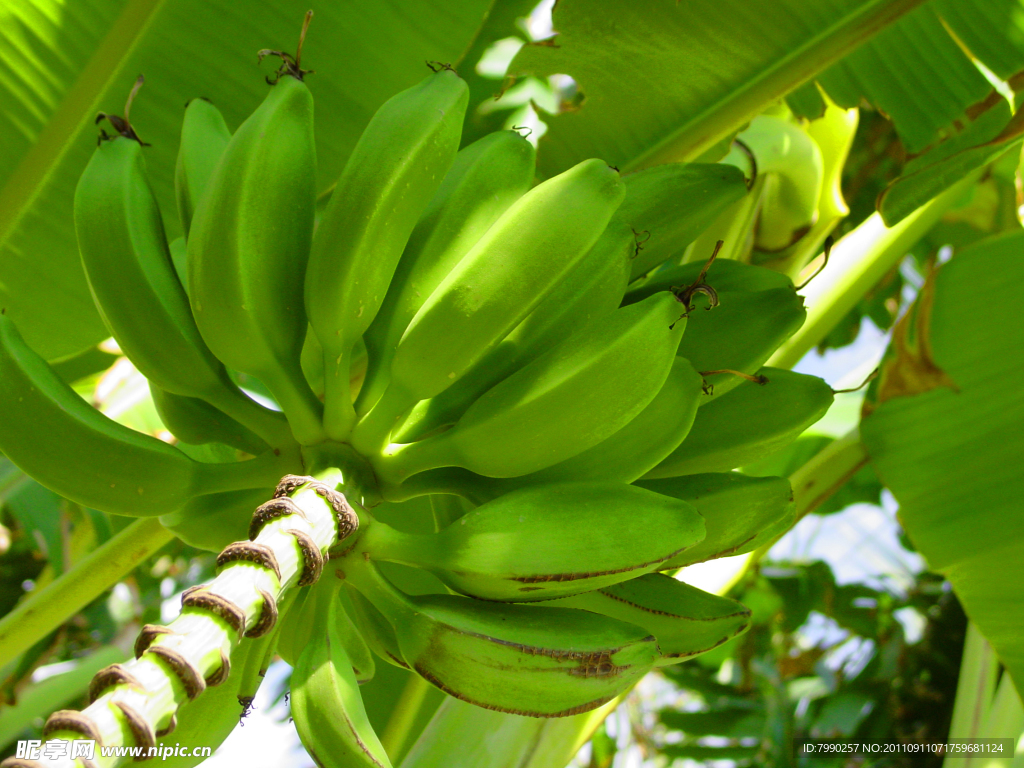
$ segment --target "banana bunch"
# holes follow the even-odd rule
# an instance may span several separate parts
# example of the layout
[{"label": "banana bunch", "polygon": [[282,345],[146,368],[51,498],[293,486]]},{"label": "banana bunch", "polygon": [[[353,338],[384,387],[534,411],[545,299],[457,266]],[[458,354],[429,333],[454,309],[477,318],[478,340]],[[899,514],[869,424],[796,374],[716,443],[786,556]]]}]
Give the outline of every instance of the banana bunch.
[{"label": "banana bunch", "polygon": [[[694,229],[674,194],[674,172],[626,176],[595,158],[534,184],[534,148],[513,130],[491,134],[459,150],[468,86],[446,65],[382,105],[359,138],[324,206],[318,207],[313,100],[300,65],[301,43],[295,56],[273,51],[283,61],[265,99],[233,133],[212,103],[199,99],[187,105],[174,181],[183,239],[170,244],[145,169],[144,148],[127,116],[110,118],[116,135],[103,135],[76,192],[75,218],[83,264],[97,304],[114,337],[148,380],[159,413],[181,443],[231,446],[239,461],[208,463],[99,415],[24,344],[9,318],[0,318],[0,450],[42,484],[86,506],[126,515],[156,515],[186,543],[252,560],[250,575],[274,570],[278,563],[243,538],[252,507],[251,540],[272,520],[297,513],[287,494],[306,479],[285,477],[273,500],[261,504],[283,475],[313,475],[341,467],[351,508],[337,507],[339,545],[322,553],[297,534],[293,558],[305,566],[275,646],[294,667],[291,704],[300,735],[320,766],[387,766],[388,758],[367,720],[357,685],[374,675],[375,658],[412,670],[450,695],[496,710],[549,718],[600,707],[655,667],[689,659],[745,631],[751,613],[733,601],[702,592],[667,575],[686,565],[755,548],[790,525],[794,509],[788,480],[745,476],[732,470],[780,448],[826,411],[834,393],[818,379],[762,366],[805,319],[803,303],[788,275],[728,258],[657,264],[649,252],[640,276],[634,262],[649,238],[637,225],[654,220],[669,233]],[[821,182],[821,153],[773,116],[750,129],[767,140],[785,135],[818,171],[814,191],[780,182],[767,199],[803,210],[800,220],[780,224],[779,244],[812,224]],[[383,522],[372,508],[430,497],[428,530]],[[261,382],[282,410],[266,409],[238,387],[239,379]],[[430,575],[426,594],[395,582],[393,567]],[[658,254],[677,253],[660,231]]]}]

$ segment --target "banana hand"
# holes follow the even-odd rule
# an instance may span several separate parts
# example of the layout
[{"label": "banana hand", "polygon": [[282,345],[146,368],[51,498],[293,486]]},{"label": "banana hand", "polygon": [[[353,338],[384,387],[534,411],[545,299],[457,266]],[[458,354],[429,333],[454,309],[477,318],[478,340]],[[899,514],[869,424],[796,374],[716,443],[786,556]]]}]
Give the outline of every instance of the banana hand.
[{"label": "banana hand", "polygon": [[496,345],[553,290],[595,244],[621,202],[625,191],[618,173],[599,160],[588,160],[532,189],[509,208],[465,256],[418,310],[396,349],[388,388],[353,433],[352,444],[366,455],[379,452],[397,419],[419,400],[432,398],[456,382],[467,370]]},{"label": "banana hand", "polygon": [[459,466],[489,477],[513,477],[534,472],[569,458],[606,439],[634,419],[658,393],[669,373],[685,324],[680,318],[681,306],[671,294],[664,293],[616,311],[591,323],[488,391],[472,405],[455,427],[434,437],[392,449],[388,455],[376,461],[374,466],[389,482],[398,482],[417,472],[443,466]]},{"label": "banana hand", "polygon": [[477,399],[492,387],[592,321],[610,313],[618,306],[624,290],[635,240],[631,230],[613,220],[590,251],[531,313],[524,318],[498,345],[475,364],[453,385],[436,396],[417,405],[395,436],[394,442],[404,443],[416,440],[440,426],[456,422]]}]

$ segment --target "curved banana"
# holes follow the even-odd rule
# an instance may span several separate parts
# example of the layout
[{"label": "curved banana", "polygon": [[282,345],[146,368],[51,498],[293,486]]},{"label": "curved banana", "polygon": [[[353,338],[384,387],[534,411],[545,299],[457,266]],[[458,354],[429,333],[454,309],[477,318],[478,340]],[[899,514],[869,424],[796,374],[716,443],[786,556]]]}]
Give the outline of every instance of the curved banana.
[{"label": "curved banana", "polygon": [[321,419],[322,407],[303,377],[299,360],[307,326],[303,303],[303,278],[312,236],[316,191],[316,158],[313,137],[313,99],[299,76],[283,74],[260,105],[232,136],[208,183],[203,205],[196,209],[187,243],[190,303],[199,329],[209,348],[228,366],[256,377],[268,387],[284,411],[296,440],[311,445],[325,439]]},{"label": "curved banana", "polygon": [[543,605],[577,608],[619,619],[646,629],[656,638],[661,654],[658,666],[678,663],[706,652],[745,632],[750,626],[751,611],[737,601],[711,594],[662,573],[650,573],[598,590],[552,601]]},{"label": "curved banana", "polygon": [[305,278],[305,303],[310,322],[325,352],[325,425],[332,440],[346,440],[355,419],[349,384],[350,355],[353,345],[374,320],[414,226],[452,164],[457,151],[468,98],[468,86],[453,70],[443,69],[391,98],[374,115],[352,152],[318,226]]},{"label": "curved banana", "polygon": [[701,473],[726,471],[752,463],[784,447],[825,414],[834,402],[834,391],[819,377],[773,368],[763,368],[758,372],[769,380],[765,385],[744,381],[728,394],[701,407],[685,440],[659,464],[646,474],[644,478],[658,478]]},{"label": "curved banana", "polygon": [[637,481],[636,485],[693,504],[705,520],[706,536],[701,542],[668,561],[660,570],[670,570],[716,558],[742,554],[755,550],[789,527],[795,514],[792,491],[788,479],[777,477],[754,477],[732,472]]},{"label": "curved banana", "polygon": [[459,466],[489,477],[514,477],[534,472],[574,456],[608,438],[632,420],[654,399],[670,372],[685,324],[680,317],[681,304],[669,293],[661,293],[597,319],[485,393],[470,407],[453,429],[415,443],[390,448],[388,454],[371,462],[386,482],[397,483],[418,472],[442,466]]},{"label": "curved banana", "polygon": [[659,656],[656,641],[646,630],[616,619],[574,609],[489,602],[452,595],[405,596],[386,580],[371,562],[359,558],[347,564],[346,577],[384,614],[393,628],[401,654],[410,667],[435,687],[467,702],[490,709],[536,717],[568,716],[600,707],[633,684],[651,669]]},{"label": "curved banana", "polygon": [[169,250],[175,272],[181,285],[187,296],[188,285],[187,270],[187,258],[186,245],[184,237],[179,237],[169,243]]},{"label": "curved banana", "polygon": [[301,741],[318,766],[325,768],[355,768],[359,766],[390,768],[390,762],[367,717],[346,645],[339,631],[339,612],[343,614],[337,595],[342,583],[335,578],[324,579],[328,586],[315,595],[318,605],[315,625],[308,628],[308,636],[296,661],[291,680],[291,710]]},{"label": "curved banana", "polygon": [[501,214],[529,189],[534,177],[535,151],[532,145],[516,131],[499,131],[488,135],[459,151],[452,166],[410,236],[379,311],[363,337],[368,349],[369,366],[356,406],[361,413],[374,404],[386,387],[395,350],[409,323],[427,298]]},{"label": "curved banana", "polygon": [[288,459],[270,451],[254,459],[239,463],[207,464],[193,461],[179,450],[155,438],[127,428],[95,410],[62,380],[47,363],[25,344],[10,319],[0,313],[0,451],[42,485],[67,498],[90,508],[135,517],[165,514],[178,509],[194,496],[230,490],[272,486],[291,464]]},{"label": "curved banana", "polygon": [[155,408],[163,424],[182,442],[198,445],[214,442],[222,443],[254,455],[267,450],[268,445],[250,430],[205,401],[170,393],[151,382],[149,388]]},{"label": "curved banana", "polygon": [[632,420],[618,431],[600,443],[564,461],[533,473],[512,478],[497,479],[462,473],[450,475],[453,491],[477,502],[494,499],[516,489],[560,482],[600,481],[631,483],[659,464],[684,440],[694,420],[701,398],[701,379],[685,358],[677,357],[668,378],[656,397]]},{"label": "curved banana", "polygon": [[177,206],[182,228],[187,238],[193,216],[207,188],[214,169],[231,138],[231,134],[221,113],[210,101],[204,98],[196,98],[187,103],[183,120],[179,150],[176,161],[174,181]]},{"label": "curved banana", "polygon": [[[712,311],[696,310],[690,313],[686,332],[679,346],[678,354],[688,359],[698,372],[735,371],[750,375],[754,374],[780,345],[801,327],[807,315],[802,299],[791,287],[752,292],[722,292],[718,294],[719,304]],[[705,375],[709,393],[704,399],[706,403],[724,395],[743,382],[743,378],[727,372]]]},{"label": "curved banana", "polygon": [[83,265],[97,308],[121,348],[144,376],[162,389],[180,396],[205,399],[258,433],[265,441],[276,447],[294,444],[283,421],[276,414],[260,406],[239,391],[201,337],[173,263],[155,196],[147,180],[141,144],[132,138],[119,136],[100,143],[77,184],[74,207],[75,225]]},{"label": "curved banana", "polygon": [[402,532],[376,521],[363,533],[362,545],[372,558],[425,568],[460,593],[489,600],[524,602],[547,599],[601,588],[653,570],[704,538],[703,521],[691,505],[625,484],[596,482],[546,485],[510,492],[469,512],[435,534],[412,534]]},{"label": "curved banana", "polygon": [[404,443],[416,440],[440,426],[456,422],[477,399],[492,387],[592,321],[611,312],[618,306],[624,290],[636,238],[629,228],[613,220],[590,251],[531,313],[524,318],[499,344],[476,363],[457,381],[438,395],[417,405],[395,433],[394,442]]},{"label": "curved banana", "polygon": [[599,160],[588,160],[539,185],[515,202],[492,226],[420,307],[401,339],[395,353],[388,388],[352,434],[352,444],[366,455],[380,451],[397,419],[417,401],[433,397],[449,387],[535,308],[597,241],[622,200],[625,190],[617,172]]}]

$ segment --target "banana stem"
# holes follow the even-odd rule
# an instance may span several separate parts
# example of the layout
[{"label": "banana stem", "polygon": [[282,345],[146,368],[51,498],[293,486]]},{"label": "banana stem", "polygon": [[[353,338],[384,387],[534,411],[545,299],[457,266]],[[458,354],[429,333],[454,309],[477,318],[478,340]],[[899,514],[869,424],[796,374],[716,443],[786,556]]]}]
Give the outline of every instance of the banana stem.
[{"label": "banana stem", "polygon": [[417,474],[429,470],[454,466],[452,460],[453,456],[450,444],[450,437],[453,429],[413,443],[391,446],[384,453],[370,456],[369,460],[374,469],[385,484],[398,485]]},{"label": "banana stem", "polygon": [[203,398],[224,413],[250,429],[270,447],[279,448],[295,445],[296,441],[286,420],[278,413],[260,405],[239,390],[232,384],[230,388],[225,388],[209,394]]},{"label": "banana stem", "polygon": [[[273,631],[280,606],[294,586],[314,583],[319,577],[328,548],[357,529],[356,515],[337,491],[346,481],[339,470],[331,468],[312,478],[284,477],[272,503],[259,507],[254,515],[252,542],[238,542],[225,549],[218,559],[219,573],[212,582],[183,596],[183,612],[168,627],[146,626],[136,643],[136,657],[101,679],[109,683],[91,705],[81,712],[61,711],[52,715],[45,730],[47,739],[97,738],[104,746],[149,746],[155,742],[157,732],[171,724],[179,708],[225,678],[231,655],[243,637],[256,638]],[[70,765],[65,757],[47,760],[44,751],[37,762],[44,766]],[[130,758],[113,758],[104,766],[118,766]],[[144,688],[134,681],[145,681]]]},{"label": "banana stem", "polygon": [[295,451],[284,451],[277,449],[269,450],[254,458],[239,462],[219,463],[209,463],[195,462],[197,481],[195,495],[204,495],[226,491],[243,490],[265,487],[272,488],[281,476],[296,466],[297,460],[301,461],[297,446]]},{"label": "banana stem", "polygon": [[972,173],[898,223],[895,227],[887,228],[878,213],[874,213],[833,247],[827,267],[809,284],[805,293],[808,314],[803,326],[773,354],[767,365],[780,368],[791,368],[806,354],[823,340],[827,335],[879,281],[886,273],[901,261],[911,247],[935,225],[943,214],[960,200],[963,193],[976,182],[984,168]]},{"label": "banana stem", "polygon": [[31,593],[0,621],[0,664],[11,660],[58,627],[71,616],[86,606],[174,537],[156,518],[145,518],[133,522],[116,535],[84,557],[71,568],[45,587]]},{"label": "banana stem", "polygon": [[403,595],[382,575],[377,567],[369,559],[368,554],[360,546],[360,551],[351,553],[344,561],[345,565],[344,570],[345,578],[371,602],[385,617],[392,625],[400,625],[416,612]]},{"label": "banana stem", "polygon": [[265,373],[259,377],[266,384],[283,410],[295,439],[302,445],[315,445],[328,439],[323,424],[323,406],[306,381],[296,360],[296,365],[290,370],[277,370]]},{"label": "banana stem", "polygon": [[[980,732],[987,717],[995,692],[999,671],[999,661],[990,645],[973,622],[968,622],[949,733],[949,738],[979,738],[984,735]],[[942,765],[952,765],[953,761],[947,758]]]},{"label": "banana stem", "polygon": [[351,350],[346,350],[337,354],[324,345],[324,414],[323,421],[328,437],[334,441],[343,442],[347,440],[356,422],[356,413],[352,401],[352,389],[350,373],[351,361]]},{"label": "banana stem", "polygon": [[[360,552],[372,553],[374,559],[418,567],[422,567],[429,555],[434,539],[433,534],[417,534],[400,531],[374,519],[370,525],[364,524],[360,542]],[[353,553],[348,556],[358,558],[360,553]]]},{"label": "banana stem", "polygon": [[364,456],[379,455],[387,445],[391,432],[401,416],[416,403],[417,399],[392,382],[372,407],[355,426],[352,432],[350,441],[354,448]]}]

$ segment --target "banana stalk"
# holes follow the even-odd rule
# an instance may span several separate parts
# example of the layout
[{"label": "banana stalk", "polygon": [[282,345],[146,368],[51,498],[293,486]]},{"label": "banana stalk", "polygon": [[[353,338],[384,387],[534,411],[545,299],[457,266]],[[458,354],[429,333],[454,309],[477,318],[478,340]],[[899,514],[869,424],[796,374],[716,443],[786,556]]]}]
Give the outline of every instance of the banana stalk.
[{"label": "banana stalk", "polygon": [[[313,583],[320,577],[327,549],[358,530],[358,517],[343,495],[336,490],[345,480],[340,470],[330,468],[314,477],[284,476],[272,500],[256,509],[250,529],[250,540],[229,545],[218,558],[219,573],[211,583],[184,592],[182,614],[167,626],[146,625],[135,644],[135,660],[109,666],[96,675],[91,686],[92,702],[84,711],[60,710],[51,715],[43,730],[45,740],[91,738],[102,746],[152,746],[175,726],[177,710],[209,688],[224,683],[230,676],[232,656],[244,638],[260,638],[275,629],[280,601],[295,587]],[[67,757],[55,760],[38,759],[39,766],[67,766],[73,764]],[[120,765],[126,758],[114,758],[106,766]]]}]

